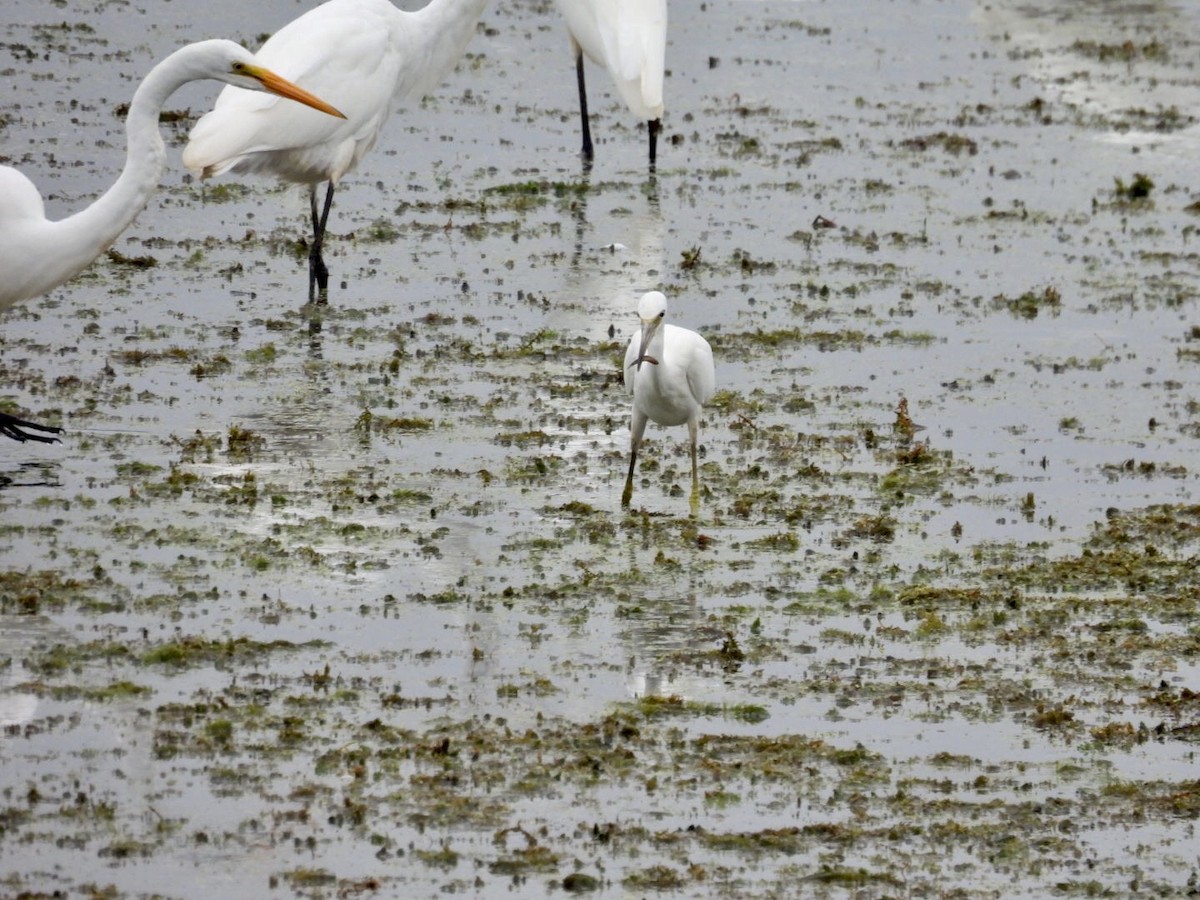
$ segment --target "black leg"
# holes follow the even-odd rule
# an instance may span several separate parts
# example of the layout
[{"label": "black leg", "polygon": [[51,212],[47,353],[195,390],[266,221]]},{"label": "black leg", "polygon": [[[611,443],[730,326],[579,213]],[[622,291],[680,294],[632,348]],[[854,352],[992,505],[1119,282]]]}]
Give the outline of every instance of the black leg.
[{"label": "black leg", "polygon": [[[638,452],[647,422],[645,418],[635,409],[631,422],[630,453],[630,461],[621,501],[623,507],[629,507],[633,491],[633,483],[636,467]],[[634,376],[628,370],[625,374],[626,379]]]},{"label": "black leg", "polygon": [[633,490],[633,481],[635,472],[637,457],[637,445],[631,447],[630,462],[620,504],[624,507],[628,507],[631,501]]},{"label": "black leg", "polygon": [[0,434],[20,442],[32,441],[46,443],[59,442],[58,438],[28,432],[22,429],[31,429],[44,432],[51,435],[63,433],[63,429],[58,427],[46,426],[23,420],[7,414],[0,413]]},{"label": "black leg", "polygon": [[658,135],[661,130],[661,119],[656,119],[648,122],[649,140],[649,166],[652,171],[656,166],[656,152]]},{"label": "black leg", "polygon": [[310,190],[310,201],[313,229],[313,238],[309,255],[309,301],[327,301],[328,273],[322,254],[324,236],[334,194],[334,185],[331,180],[328,185],[322,212],[318,215],[317,207],[317,186],[313,185]]},{"label": "black leg", "polygon": [[579,95],[582,130],[582,156],[588,162],[592,161],[594,155],[589,123],[584,71],[584,60],[582,52],[579,52],[576,57],[577,80]]}]

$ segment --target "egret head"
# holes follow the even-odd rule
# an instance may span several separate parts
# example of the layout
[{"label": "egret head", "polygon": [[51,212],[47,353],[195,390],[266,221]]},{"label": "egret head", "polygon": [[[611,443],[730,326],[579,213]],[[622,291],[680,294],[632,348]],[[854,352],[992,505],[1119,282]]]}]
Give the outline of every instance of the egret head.
[{"label": "egret head", "polygon": [[645,362],[654,365],[658,365],[658,360],[646,353],[659,330],[665,321],[667,310],[667,300],[664,294],[658,291],[651,291],[642,296],[638,305],[638,311],[641,327],[641,334],[639,350],[635,363],[637,370],[640,371],[641,363]]},{"label": "egret head", "polygon": [[251,53],[241,46],[229,41],[213,41],[201,43],[211,43],[216,62],[216,70],[208,74],[212,77],[240,88],[270,93],[290,99],[335,117],[345,118],[344,114],[331,105],[260,64]]}]

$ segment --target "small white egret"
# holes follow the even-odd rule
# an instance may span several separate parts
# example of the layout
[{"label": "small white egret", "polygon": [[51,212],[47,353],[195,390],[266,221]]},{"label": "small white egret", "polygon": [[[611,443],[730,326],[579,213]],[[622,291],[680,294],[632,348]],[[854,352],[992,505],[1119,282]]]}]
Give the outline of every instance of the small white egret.
[{"label": "small white egret", "polygon": [[628,506],[632,498],[633,480],[639,447],[648,421],[664,426],[675,426],[686,423],[689,431],[692,474],[691,506],[694,514],[699,504],[697,449],[699,420],[702,407],[715,393],[715,369],[711,347],[703,337],[694,331],[666,323],[667,299],[661,292],[651,291],[642,296],[638,305],[640,328],[630,339],[624,358],[624,376],[626,389],[633,397],[631,425],[631,457],[622,499],[622,506]]},{"label": "small white egret", "polygon": [[[287,182],[309,185],[313,236],[309,251],[309,299],[325,293],[329,277],[322,253],[326,227],[336,185],[373,146],[393,107],[419,99],[439,83],[462,56],[488,0],[433,0],[417,12],[400,11],[388,0],[329,0],[281,28],[256,52],[259,59],[285,76],[305,83],[345,112],[345,119],[337,122],[239,91],[226,89],[193,129],[183,155],[185,165],[205,178],[229,172],[268,174]],[[317,189],[322,182],[328,183],[322,210],[318,211]]]},{"label": "small white egret", "polygon": [[566,21],[575,61],[582,127],[582,154],[587,161],[593,160],[593,145],[589,127],[583,55],[610,73],[619,94],[634,114],[649,124],[649,162],[652,170],[656,163],[657,140],[664,108],[663,93],[667,22],[667,0],[555,0]]},{"label": "small white egret", "polygon": [[[159,182],[165,164],[165,147],[158,129],[159,114],[170,95],[185,84],[195,80],[214,79],[251,90],[271,93],[297,101],[332,117],[340,115],[336,109],[262,65],[249,51],[231,41],[212,40],[186,45],[153,68],[135,92],[126,120],[127,154],[123,172],[109,190],[89,207],[59,222],[47,220],[42,198],[28,178],[12,167],[0,166],[0,311],[45,292],[75,276],[112,245],[145,206]],[[55,438],[29,433],[25,428],[58,434],[62,429],[42,426],[0,413],[0,434],[21,441],[52,442]]]}]

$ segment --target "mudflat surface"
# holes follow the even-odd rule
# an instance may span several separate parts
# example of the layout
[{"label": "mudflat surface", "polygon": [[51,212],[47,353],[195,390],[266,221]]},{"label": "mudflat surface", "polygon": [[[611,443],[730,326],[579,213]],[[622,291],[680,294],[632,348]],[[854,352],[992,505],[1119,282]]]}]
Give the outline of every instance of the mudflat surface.
[{"label": "mudflat surface", "polygon": [[[1200,15],[1192,4],[1071,2],[674,2],[664,137],[656,176],[646,174],[644,133],[590,68],[596,165],[580,167],[573,72],[563,27],[551,3],[493,2],[457,71],[424,103],[398,114],[336,200],[326,257],[333,275],[328,306],[306,304],[305,195],[261,181],[192,182],[177,160],[187,129],[218,89],[197,84],[179,93],[163,126],[173,160],[158,195],[114,250],[76,280],[0,319],[0,401],[67,430],[61,445],[0,447],[0,895],[259,896],[958,897],[1177,895],[1196,889],[1200,659],[1200,423],[1197,201]],[[223,35],[252,47],[308,4],[210,2],[200,23],[194,5],[9,1],[0,19],[0,156],[36,181],[54,218],[82,207],[113,181],[124,157],[120,109],[152,64],[186,41]],[[649,429],[630,510],[620,508],[629,430],[620,366],[639,294],[667,292],[673,321],[704,333],[716,352],[719,389],[702,423],[702,505],[690,516],[686,429]]]}]

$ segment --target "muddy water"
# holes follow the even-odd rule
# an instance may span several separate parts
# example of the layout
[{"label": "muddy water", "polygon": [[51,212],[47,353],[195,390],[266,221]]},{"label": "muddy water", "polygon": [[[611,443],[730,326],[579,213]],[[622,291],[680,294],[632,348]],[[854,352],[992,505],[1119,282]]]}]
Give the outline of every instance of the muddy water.
[{"label": "muddy water", "polygon": [[[0,882],[4,893],[91,892],[117,896],[545,896],[563,889],[609,896],[1000,896],[1183,891],[1196,879],[1197,559],[1196,454],[1200,430],[1195,191],[1198,14],[1190,4],[673,2],[666,137],[655,179],[644,171],[644,136],[592,72],[596,166],[581,170],[569,52],[551,4],[494,2],[463,63],[431,99],[399,115],[335,202],[329,307],[305,306],[302,195],[260,182],[192,183],[174,163],[159,195],[115,249],[152,267],[104,259],[73,283],[4,316],[0,376],[6,402],[68,428],[61,446],[0,448]],[[152,62],[187,40],[221,34],[253,45],[303,4],[214,4],[207,28],[183,5],[17,3],[5,6],[2,153],[37,182],[54,217],[83,205],[112,180],[123,155],[117,108]],[[630,512],[619,507],[628,435],[618,365],[638,294],[653,287],[670,293],[673,317],[713,342],[721,390],[704,421],[701,514],[688,516],[686,433],[651,429]],[[200,113],[216,91],[192,85],[176,107]],[[187,118],[164,127],[178,146]]]}]

